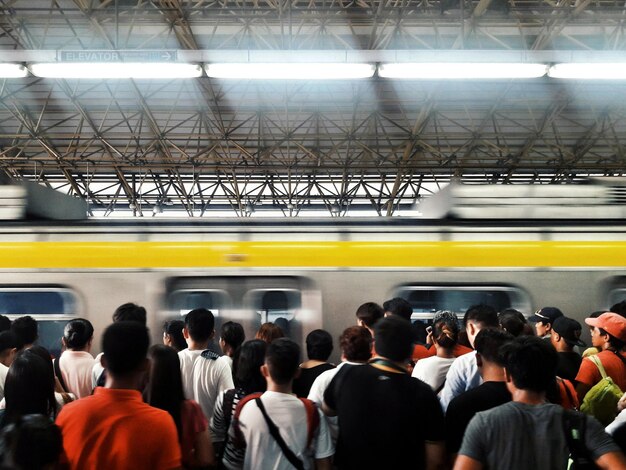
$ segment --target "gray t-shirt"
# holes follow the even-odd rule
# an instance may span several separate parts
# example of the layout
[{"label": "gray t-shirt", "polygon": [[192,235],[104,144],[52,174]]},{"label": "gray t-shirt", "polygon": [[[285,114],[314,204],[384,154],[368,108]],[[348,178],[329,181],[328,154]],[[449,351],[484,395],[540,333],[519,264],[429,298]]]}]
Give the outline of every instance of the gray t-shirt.
[{"label": "gray t-shirt", "polygon": [[[459,453],[481,462],[489,469],[523,470],[532,469],[567,469],[569,452],[562,424],[563,407],[553,404],[531,405],[515,402],[510,402],[487,411],[477,413],[468,426]],[[605,432],[600,423],[588,416],[585,434],[586,446],[594,460],[607,453],[619,451],[619,448]]]}]

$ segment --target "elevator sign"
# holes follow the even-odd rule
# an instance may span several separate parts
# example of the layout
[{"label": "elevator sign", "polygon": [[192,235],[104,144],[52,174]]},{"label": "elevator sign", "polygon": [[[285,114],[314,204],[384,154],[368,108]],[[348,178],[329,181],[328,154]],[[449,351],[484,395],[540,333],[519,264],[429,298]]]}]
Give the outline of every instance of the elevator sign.
[{"label": "elevator sign", "polygon": [[64,62],[173,62],[177,60],[177,50],[64,50],[57,52],[57,60]]}]

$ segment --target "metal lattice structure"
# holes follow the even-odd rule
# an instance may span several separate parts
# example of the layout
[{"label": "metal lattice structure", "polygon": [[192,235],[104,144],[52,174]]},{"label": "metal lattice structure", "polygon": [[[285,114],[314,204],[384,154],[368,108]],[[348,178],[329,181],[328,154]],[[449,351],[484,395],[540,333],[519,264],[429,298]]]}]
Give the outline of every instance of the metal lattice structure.
[{"label": "metal lattice structure", "polygon": [[[88,200],[95,213],[106,215],[121,208],[140,216],[178,208],[191,217],[225,212],[241,216],[274,212],[286,216],[326,213],[337,217],[366,211],[380,215],[400,214],[423,196],[453,178],[495,183],[575,181],[587,175],[621,175],[625,170],[626,84],[610,82],[566,82],[548,79],[481,82],[434,82],[396,81],[374,78],[360,81],[312,82],[219,81],[205,77],[185,80],[55,80],[32,77],[0,80],[0,166],[12,178],[35,180]],[[0,51],[91,49],[264,50],[340,50],[363,51],[408,50],[460,50],[484,50],[625,51],[626,4],[612,1],[518,1],[512,0],[442,1],[206,0],[0,0]]]}]

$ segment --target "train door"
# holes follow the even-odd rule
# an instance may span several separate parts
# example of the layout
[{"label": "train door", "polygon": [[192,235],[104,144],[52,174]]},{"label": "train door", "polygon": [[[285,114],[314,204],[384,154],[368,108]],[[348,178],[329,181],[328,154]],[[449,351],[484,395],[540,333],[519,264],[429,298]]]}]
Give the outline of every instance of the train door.
[{"label": "train door", "polygon": [[313,288],[312,281],[304,277],[281,276],[208,276],[206,277],[190,277],[170,279],[167,284],[167,294],[166,305],[167,313],[170,318],[183,316],[192,309],[203,307],[212,311],[216,319],[216,339],[218,338],[221,325],[226,321],[233,321],[243,324],[247,339],[252,339],[262,323],[271,322],[278,324],[287,336],[302,344],[304,331],[320,327],[321,321],[319,296],[311,295]]}]

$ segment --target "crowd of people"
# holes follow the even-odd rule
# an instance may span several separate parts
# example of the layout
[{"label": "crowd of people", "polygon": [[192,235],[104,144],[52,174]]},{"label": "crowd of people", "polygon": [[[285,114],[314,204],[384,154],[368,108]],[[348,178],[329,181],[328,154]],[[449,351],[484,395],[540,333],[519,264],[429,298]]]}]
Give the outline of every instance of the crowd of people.
[{"label": "crowd of people", "polygon": [[0,315],[0,469],[335,469],[423,468],[428,469],[544,469],[589,468],[626,469],[626,312],[626,301],[584,319],[592,337],[590,346],[581,341],[582,325],[555,307],[544,307],[528,318],[512,308],[499,312],[487,305],[470,306],[461,322],[454,312],[437,311],[428,325],[411,321],[412,309],[408,301],[396,297],[381,304],[366,302],[356,310],[355,324],[347,326],[338,339],[341,363],[329,363],[335,341],[326,330],[313,330],[306,337],[305,352],[275,323],[263,323],[253,339],[246,340],[243,325],[227,320],[216,334],[214,314],[201,307],[163,325],[163,344],[150,345],[145,309],[131,302],[120,306],[102,335],[100,355],[91,355],[94,328],[87,319],[74,319],[65,326],[60,357],[52,358],[46,349],[37,345],[37,322],[28,316],[11,321]]}]

